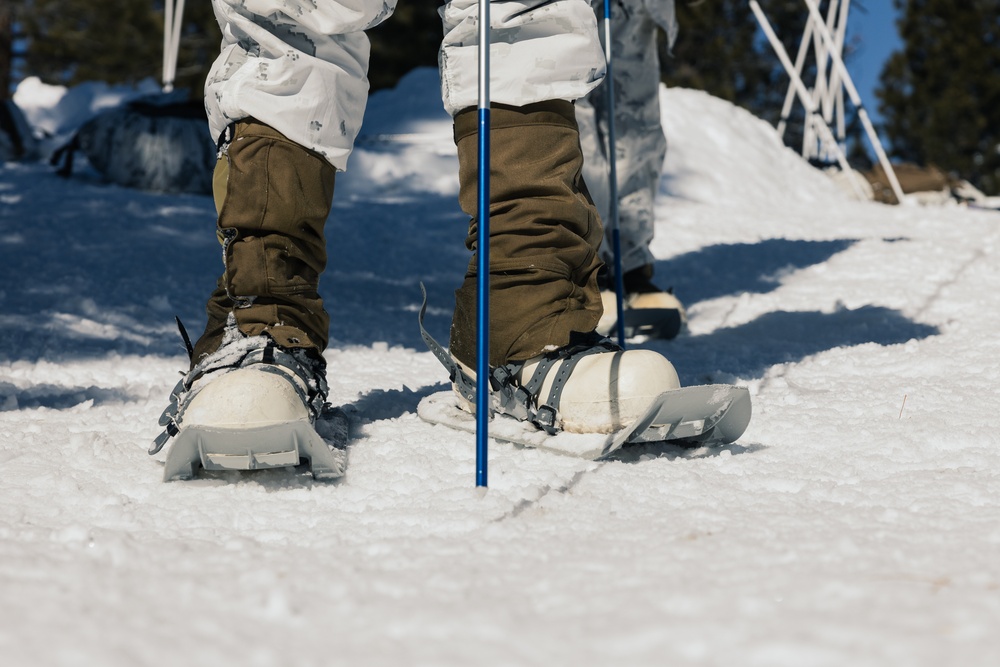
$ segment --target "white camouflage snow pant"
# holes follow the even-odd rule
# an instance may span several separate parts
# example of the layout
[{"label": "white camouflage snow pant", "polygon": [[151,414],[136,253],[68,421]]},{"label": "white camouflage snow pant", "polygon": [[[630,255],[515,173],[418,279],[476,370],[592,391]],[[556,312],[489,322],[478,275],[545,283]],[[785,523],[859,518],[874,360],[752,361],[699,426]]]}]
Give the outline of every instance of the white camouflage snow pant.
[{"label": "white camouflage snow pant", "polygon": [[[391,16],[397,0],[213,0],[214,8],[223,33],[223,48],[207,80],[205,97],[212,136],[217,139],[230,123],[250,116],[270,126],[300,145],[322,154],[337,170],[344,170],[363,119],[368,90],[369,43],[364,31]],[[587,0],[491,0],[491,101],[497,103],[519,106],[552,99],[575,100],[587,94],[603,80],[605,65],[597,34],[596,20]],[[476,0],[450,0],[440,10],[445,33],[440,54],[442,99],[450,114],[477,105],[478,92]]]},{"label": "white camouflage snow pant", "polygon": [[[654,202],[667,146],[661,123],[659,100],[660,71],[657,50],[657,25],[665,29],[671,47],[677,34],[674,0],[612,0],[611,24],[614,89],[618,207],[623,273],[655,262],[649,247],[654,235]],[[607,155],[608,110],[606,86],[600,86],[577,104],[577,114],[585,158],[584,177],[605,226],[606,237],[600,253],[606,264],[612,266],[609,178]],[[604,37],[604,0],[591,0],[594,11],[600,18],[602,41]]]}]

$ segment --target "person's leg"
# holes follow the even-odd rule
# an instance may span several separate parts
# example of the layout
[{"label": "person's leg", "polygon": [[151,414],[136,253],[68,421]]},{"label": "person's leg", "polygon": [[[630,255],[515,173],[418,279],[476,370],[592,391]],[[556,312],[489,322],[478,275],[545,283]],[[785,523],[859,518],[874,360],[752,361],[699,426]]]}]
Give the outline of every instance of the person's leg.
[{"label": "person's leg", "polygon": [[[633,419],[660,393],[678,386],[676,373],[668,361],[652,351],[617,351],[592,334],[602,313],[597,278],[602,228],[582,177],[583,160],[572,102],[600,83],[603,67],[594,14],[586,0],[493,2],[491,50],[491,152],[490,367],[498,368],[504,390],[521,397],[531,394],[525,419],[538,422],[532,410],[548,405],[557,416],[557,429],[611,432]],[[442,92],[446,108],[454,114],[460,171],[460,202],[472,219],[466,245],[475,252],[477,183],[475,24],[467,20],[475,0],[453,0],[444,9],[445,35],[441,58]],[[467,370],[475,365],[476,264],[473,259],[457,295],[451,337],[451,354]]]},{"label": "person's leg", "polygon": [[[596,281],[601,226],[581,180],[582,157],[571,103],[599,83],[605,64],[594,36],[597,24],[586,0],[531,0],[492,3],[491,72],[492,129],[491,213],[491,365],[534,357],[547,348],[566,346],[572,332],[591,332],[600,316],[600,301]],[[440,57],[443,102],[454,117],[460,167],[460,203],[468,215],[476,216],[477,168],[477,65],[476,0],[452,0],[442,11],[445,33]],[[475,264],[473,260],[457,296],[451,339],[452,354],[469,365],[475,359]],[[466,244],[473,250],[477,228],[473,219]]]},{"label": "person's leg", "polygon": [[[572,103],[558,100],[515,107],[496,106],[492,111],[491,149],[492,153],[490,237],[491,249],[491,366],[535,357],[548,348],[566,346],[574,332],[592,332],[600,316],[600,300],[596,280],[600,262],[597,252],[601,237],[601,225],[580,177],[582,163]],[[456,295],[456,309],[452,324],[451,351],[457,358],[472,366],[475,360],[476,268],[473,260]],[[461,203],[464,210],[474,216],[477,190],[477,115],[474,109],[459,113],[454,120],[460,167]],[[473,220],[466,243],[470,250],[475,250],[477,226]]]},{"label": "person's leg", "polygon": [[324,228],[331,206],[336,171],[344,168],[362,121],[367,97],[368,40],[363,31],[390,15],[395,0],[364,0],[347,4],[334,0],[302,5],[293,14],[282,0],[213,0],[224,37],[222,49],[205,85],[211,130],[221,146],[214,181],[218,219],[217,235],[223,248],[224,270],[207,305],[207,328],[194,347],[190,371],[175,388],[160,422],[165,428],[150,451],[154,453],[176,435],[167,460],[166,478],[190,476],[198,465],[245,469],[297,464],[300,457],[309,458],[316,476],[337,476],[343,471],[343,454],[329,449],[314,428],[325,406],[327,387],[322,352],[327,344],[329,321],[318,293],[318,281],[327,261]]},{"label": "person's leg", "polygon": [[[641,0],[629,0],[626,11],[617,3],[612,3],[612,32],[619,229],[622,252],[622,268],[625,273],[652,263],[654,259],[649,249],[654,233],[654,203],[666,150],[666,139],[663,133],[659,102],[659,73],[657,49],[656,24],[646,12]],[[593,109],[596,133],[593,148],[600,153],[595,166],[604,169],[603,173],[595,173],[588,168],[588,183],[608,180],[606,156],[609,121],[606,84],[588,95],[587,101]],[[611,239],[606,237],[601,253],[604,260],[611,266]],[[606,224],[610,213],[610,204],[605,196],[600,212]],[[603,0],[594,0],[594,9],[603,16]]]},{"label": "person's leg", "polygon": [[224,272],[207,305],[208,325],[195,346],[193,365],[218,348],[227,320],[232,316],[244,335],[267,335],[286,348],[310,348],[318,355],[326,347],[329,320],[318,294],[318,280],[327,260],[323,229],[332,202],[335,171],[344,169],[362,121],[367,98],[368,41],[363,31],[387,17],[394,2],[369,2],[349,7],[335,0],[316,4],[290,18],[280,0],[256,2],[251,7],[239,0],[215,0],[214,6],[225,36],[222,51],[206,81],[206,100],[211,130],[220,140],[221,149],[214,180],[218,219],[218,235],[224,250]]},{"label": "person's leg", "polygon": [[[655,202],[667,146],[662,127],[659,100],[660,85],[657,46],[657,24],[661,25],[673,35],[677,33],[672,2],[658,2],[651,6],[642,0],[628,0],[624,3],[612,3],[611,25],[614,83],[617,184],[617,208],[626,316],[626,335],[642,334],[664,338],[673,337],[680,331],[686,318],[683,305],[670,291],[665,291],[653,283],[654,257],[650,249],[655,233]],[[606,84],[590,93],[579,113],[586,159],[584,175],[595,196],[606,230],[601,256],[610,269],[601,280],[604,315],[597,329],[603,333],[614,332],[617,322],[617,297],[614,287],[613,241],[610,232],[609,171],[607,151],[610,119]],[[592,0],[595,14],[604,16],[604,0]]]},{"label": "person's leg", "polygon": [[223,247],[224,273],[206,309],[209,316],[205,334],[197,341],[193,364],[218,349],[228,317],[232,316],[242,333],[249,336],[265,334],[286,348],[308,348],[319,354],[326,346],[329,320],[318,292],[319,277],[326,265],[325,224],[331,206],[334,187],[334,168],[318,154],[293,143],[273,129],[252,119],[233,124],[233,135],[217,165],[215,177],[216,196],[219,202],[218,235]]}]

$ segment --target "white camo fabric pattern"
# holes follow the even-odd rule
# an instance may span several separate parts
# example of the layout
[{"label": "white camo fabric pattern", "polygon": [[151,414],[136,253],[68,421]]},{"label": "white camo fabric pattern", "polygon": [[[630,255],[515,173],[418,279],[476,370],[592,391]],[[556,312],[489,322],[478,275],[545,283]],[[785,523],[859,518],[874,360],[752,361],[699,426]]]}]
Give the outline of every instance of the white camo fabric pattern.
[{"label": "white camo fabric pattern", "polygon": [[[556,99],[573,101],[585,95],[604,79],[605,63],[597,32],[596,18],[587,0],[493,0],[490,4],[491,22],[490,45],[490,102],[516,106]],[[443,22],[444,36],[439,59],[442,83],[442,97],[445,108],[451,114],[478,104],[478,0],[452,0],[440,10]]]},{"label": "white camo fabric pattern", "polygon": [[[397,0],[212,0],[223,35],[222,49],[206,81],[205,100],[212,136],[217,139],[231,122],[250,117],[269,125],[293,141],[324,156],[337,170],[344,170],[363,120],[368,92],[369,41],[364,31],[390,17]],[[491,4],[491,101],[516,106],[553,99],[575,100],[585,95],[602,81],[605,67],[594,14],[587,0],[494,0]],[[451,115],[478,102],[478,6],[476,0],[452,0],[439,9],[444,30],[440,59],[443,103]]]},{"label": "white camo fabric pattern", "polygon": [[[678,32],[674,0],[611,0],[612,67],[614,86],[618,211],[623,273],[655,262],[649,246],[654,234],[654,201],[667,148],[667,142],[662,129],[659,100],[660,70],[657,49],[657,26],[665,30],[671,47]],[[609,171],[607,156],[608,111],[606,86],[600,86],[577,104],[577,113],[585,158],[584,177],[605,227],[606,238],[600,252],[605,263],[611,265],[612,253],[610,214]],[[604,0],[592,0],[593,11],[600,19],[602,40],[604,36]]]}]

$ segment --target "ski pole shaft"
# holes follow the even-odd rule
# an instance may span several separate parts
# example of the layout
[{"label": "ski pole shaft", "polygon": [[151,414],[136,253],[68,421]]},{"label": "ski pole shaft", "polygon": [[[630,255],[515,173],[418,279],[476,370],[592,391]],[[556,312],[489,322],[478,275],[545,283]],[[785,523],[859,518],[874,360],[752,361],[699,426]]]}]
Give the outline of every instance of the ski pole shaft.
[{"label": "ski pole shaft", "polygon": [[476,435],[476,487],[488,487],[488,433],[491,414],[489,396],[489,275],[490,131],[490,100],[489,83],[490,71],[489,54],[490,0],[479,0],[479,39],[478,48],[479,70],[478,139],[477,261],[477,382],[476,405],[477,424]]},{"label": "ski pole shaft", "polygon": [[616,155],[615,110],[612,56],[611,11],[611,0],[604,0],[604,23],[606,74],[605,86],[607,102],[608,130],[607,134],[608,146],[607,152],[609,169],[609,208],[615,283],[617,318],[617,334],[620,346],[625,350],[624,309],[624,292],[620,236]]}]

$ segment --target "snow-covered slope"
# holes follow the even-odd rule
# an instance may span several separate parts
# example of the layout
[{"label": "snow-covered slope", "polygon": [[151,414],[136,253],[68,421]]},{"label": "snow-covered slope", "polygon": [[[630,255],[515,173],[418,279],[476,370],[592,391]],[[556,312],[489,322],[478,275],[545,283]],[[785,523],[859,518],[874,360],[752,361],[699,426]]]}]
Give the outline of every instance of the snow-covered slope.
[{"label": "snow-covered slope", "polygon": [[773,206],[778,203],[833,204],[843,198],[840,191],[824,174],[808,165],[800,156],[783,145],[773,127],[742,109],[701,91],[661,89],[661,110],[668,147],[667,169],[661,182],[661,192],[666,196],[723,207],[744,209],[757,206]]},{"label": "snow-covered slope", "polygon": [[[899,208],[846,202],[826,180],[784,149],[761,121],[699,92],[672,89],[662,92],[670,149],[658,209],[657,276],[690,306],[690,335],[653,346],[673,359],[685,384],[719,381],[746,384],[755,396],[755,419],[739,443],[719,449],[638,450],[599,464],[500,445],[492,446],[490,491],[475,492],[472,438],[419,422],[414,411],[420,397],[443,387],[446,375],[420,342],[415,320],[421,279],[431,291],[430,331],[446,339],[451,299],[468,259],[463,243],[466,219],[455,204],[455,158],[433,71],[422,70],[371,100],[369,120],[348,174],[341,176],[329,228],[330,268],[321,287],[332,316],[331,400],[356,410],[348,475],[328,486],[284,471],[211,476],[188,483],[161,484],[162,458],[145,455],[167,394],[185,363],[171,317],[177,313],[193,331],[203,325],[202,304],[220,267],[210,198],[151,195],[103,185],[89,171],[65,182],[43,165],[4,165],[0,172],[0,618],[0,653],[4,665],[625,665],[1000,665],[1000,440],[994,388],[1000,383],[1000,214],[953,209]],[[41,104],[30,116],[63,128],[61,117]]]}]

